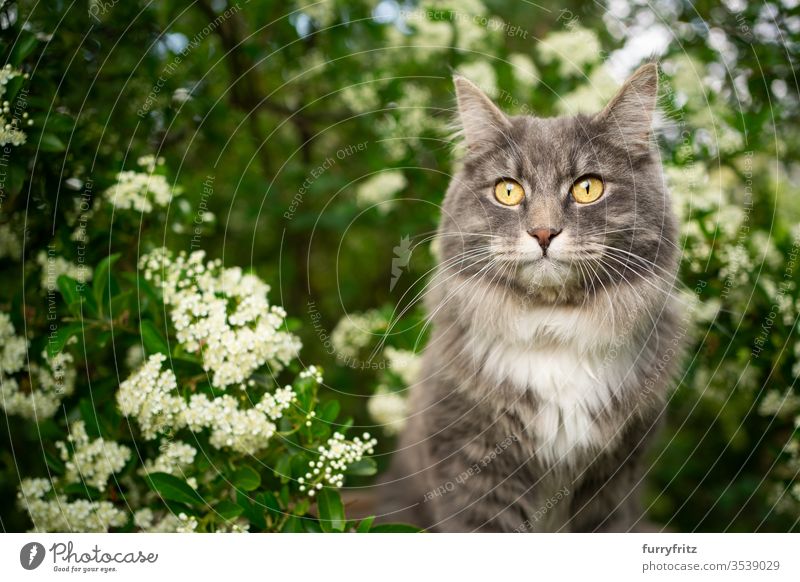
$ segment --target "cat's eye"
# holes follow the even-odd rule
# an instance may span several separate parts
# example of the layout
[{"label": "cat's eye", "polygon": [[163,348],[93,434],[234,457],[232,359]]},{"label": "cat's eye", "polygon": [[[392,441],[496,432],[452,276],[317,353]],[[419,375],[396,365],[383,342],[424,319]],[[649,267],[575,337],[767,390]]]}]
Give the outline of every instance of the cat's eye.
[{"label": "cat's eye", "polygon": [[515,206],[520,204],[524,198],[525,194],[523,187],[517,182],[511,179],[503,179],[498,181],[495,187],[495,198],[502,204],[508,206]]},{"label": "cat's eye", "polygon": [[571,193],[576,202],[583,204],[587,204],[596,201],[602,196],[604,189],[604,184],[600,178],[593,176],[583,176],[576,181],[572,186]]}]

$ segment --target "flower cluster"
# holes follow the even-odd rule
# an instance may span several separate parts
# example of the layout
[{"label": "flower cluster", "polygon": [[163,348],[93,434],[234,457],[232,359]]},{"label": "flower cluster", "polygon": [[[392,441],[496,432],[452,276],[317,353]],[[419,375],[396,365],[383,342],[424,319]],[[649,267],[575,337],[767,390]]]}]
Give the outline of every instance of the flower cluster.
[{"label": "flower cluster", "polygon": [[134,512],[134,525],[144,532],[151,533],[192,533],[196,531],[198,526],[198,520],[192,516],[188,516],[183,512],[176,514],[165,512],[159,512],[158,517],[152,509],[148,508],[143,508]]},{"label": "flower cluster", "polygon": [[192,394],[187,402],[177,389],[177,379],[171,370],[161,368],[166,356],[157,353],[150,356],[144,365],[121,384],[117,399],[122,414],[136,419],[146,439],[154,439],[160,433],[187,428],[194,433],[206,429],[210,430],[210,444],[218,449],[226,448],[246,454],[253,454],[265,448],[276,429],[275,423],[296,398],[291,386],[277,389],[274,394],[266,394],[250,408],[241,408],[237,399],[227,393],[214,399],[200,393]]},{"label": "flower cluster", "polygon": [[117,209],[131,209],[144,213],[148,213],[152,211],[155,205],[162,207],[168,206],[174,196],[180,193],[179,189],[172,187],[164,176],[153,172],[163,163],[163,159],[145,155],[137,160],[138,165],[143,168],[146,172],[128,171],[119,172],[116,176],[116,183],[105,191],[105,198]]},{"label": "flower cluster", "polygon": [[342,487],[344,479],[344,471],[351,465],[363,459],[365,455],[372,455],[377,441],[371,437],[369,433],[363,433],[362,438],[356,437],[352,440],[347,440],[342,433],[336,432],[327,442],[327,446],[320,446],[318,450],[319,454],[318,460],[309,462],[309,471],[302,477],[298,479],[300,491],[308,491],[308,495],[313,497],[316,491],[321,489],[325,486]]},{"label": "flower cluster", "polygon": [[43,532],[77,531],[86,532],[106,532],[112,527],[121,527],[128,521],[128,515],[108,501],[93,501],[82,499],[69,501],[53,492],[52,483],[45,479],[25,479],[21,482],[18,497],[18,503],[23,510],[27,511],[33,524],[32,532]]},{"label": "flower cluster", "polygon": [[397,100],[397,116],[387,116],[378,121],[376,128],[379,132],[387,137],[383,145],[390,160],[394,161],[401,160],[406,153],[408,148],[412,148],[421,144],[421,136],[429,132],[441,134],[446,132],[447,126],[442,117],[432,119],[431,110],[433,97],[429,89],[419,84],[409,82],[406,86],[403,93]]},{"label": "flower cluster", "polygon": [[146,279],[154,282],[161,288],[164,302],[170,309],[170,316],[178,340],[187,352],[202,354],[204,369],[213,373],[212,384],[215,388],[224,389],[233,384],[242,384],[259,368],[267,364],[273,373],[279,371],[297,355],[301,346],[299,339],[291,333],[281,330],[287,313],[281,307],[270,306],[266,296],[270,287],[254,275],[244,273],[239,267],[223,268],[219,260],[204,262],[205,255],[201,250],[188,255],[183,253],[174,258],[166,249],[158,249],[141,258],[140,266]]},{"label": "flower cluster", "polygon": [[[0,147],[8,145],[18,146],[25,143],[27,136],[19,127],[22,122],[26,121],[28,125],[32,125],[32,120],[28,120],[28,113],[24,112],[19,116],[12,116],[10,120],[8,118],[11,114],[11,103],[8,100],[2,101],[0,112]],[[5,95],[9,81],[16,77],[21,76],[28,79],[28,74],[24,74],[20,71],[12,68],[11,64],[7,64],[2,68],[0,68],[0,100]]]},{"label": "flower cluster", "polygon": [[569,76],[582,75],[587,66],[597,62],[602,54],[602,47],[596,34],[591,30],[578,26],[572,26],[570,29],[549,34],[538,46],[538,52],[541,59],[545,64],[559,62],[559,70],[562,75]]},{"label": "flower cluster", "polygon": [[416,381],[420,372],[421,364],[421,359],[418,353],[408,350],[404,350],[398,349],[392,346],[388,346],[384,349],[383,354],[389,364],[388,368],[400,377],[405,386],[410,386]]},{"label": "flower cluster", "polygon": [[399,433],[404,427],[406,423],[408,411],[407,400],[400,393],[392,391],[384,386],[379,386],[376,390],[375,394],[370,398],[367,405],[367,409],[372,419],[381,426],[384,432],[388,435],[394,435]]},{"label": "flower cluster", "polygon": [[27,354],[29,343],[27,339],[16,335],[13,324],[7,314],[0,312],[0,404],[7,414],[14,414],[33,420],[38,420],[53,417],[63,399],[74,392],[76,377],[76,371],[73,365],[73,358],[70,354],[63,352],[52,357],[44,350],[41,355],[41,362],[28,362]]},{"label": "flower cluster", "polygon": [[347,314],[337,324],[332,333],[331,338],[334,347],[341,356],[352,358],[356,357],[361,350],[368,346],[376,333],[386,329],[387,323],[386,318],[377,310],[371,310],[364,312]]},{"label": "flower cluster", "polygon": [[382,351],[387,363],[386,372],[382,372],[381,379],[382,383],[376,388],[375,392],[368,402],[367,409],[372,419],[379,424],[387,435],[396,435],[405,427],[408,412],[407,393],[407,388],[415,383],[419,376],[421,365],[421,357],[412,351],[399,349],[392,346],[388,346]]},{"label": "flower cluster", "polygon": [[7,257],[12,260],[16,261],[20,259],[22,254],[22,244],[21,237],[14,232],[10,223],[0,224],[0,259]]},{"label": "flower cluster", "polygon": [[481,60],[468,63],[459,67],[459,73],[481,88],[481,90],[491,97],[496,98],[498,95],[497,77],[494,69],[489,62]]},{"label": "flower cluster", "polygon": [[407,180],[402,172],[398,170],[393,170],[377,173],[364,181],[356,188],[356,197],[359,204],[365,207],[375,205],[380,212],[385,213],[390,209],[396,194],[407,186]]},{"label": "flower cluster", "polygon": [[270,438],[274,435],[276,427],[263,410],[263,400],[254,407],[245,409],[240,408],[236,399],[227,394],[211,400],[203,394],[196,394],[191,397],[188,408],[184,413],[183,419],[187,427],[195,433],[207,428],[211,431],[209,441],[211,445],[219,449],[226,448],[245,454],[254,454],[268,446]]},{"label": "flower cluster", "polygon": [[99,438],[91,440],[87,434],[84,421],[80,420],[72,423],[68,440],[71,446],[61,441],[55,443],[65,464],[64,482],[69,483],[83,483],[101,490],[105,488],[112,474],[119,472],[131,458],[131,450],[126,446]]},{"label": "flower cluster", "polygon": [[181,416],[187,405],[177,392],[177,380],[172,370],[162,370],[162,364],[167,358],[162,354],[158,353],[150,356],[143,366],[121,383],[117,395],[117,403],[123,415],[136,418],[145,439],[155,439],[159,433],[179,424]]},{"label": "flower cluster", "polygon": [[514,53],[509,56],[509,61],[513,70],[515,78],[522,86],[530,88],[536,85],[539,81],[540,73],[531,59],[528,55],[520,53]]},{"label": "flower cluster", "polygon": [[776,389],[769,389],[760,402],[758,412],[764,416],[775,416],[783,418],[791,417],[800,412],[800,396],[796,395],[791,389],[782,392]]},{"label": "flower cluster", "polygon": [[589,73],[587,82],[581,84],[572,91],[561,96],[557,103],[557,110],[563,114],[574,115],[580,113],[591,114],[601,110],[609,101],[619,88],[617,81],[611,75],[606,65],[596,67]]},{"label": "flower cluster", "polygon": [[29,342],[26,338],[16,335],[14,326],[8,314],[0,312],[0,374],[4,375],[13,374],[20,371],[24,366]]},{"label": "flower cluster", "polygon": [[58,289],[57,280],[62,275],[66,275],[82,284],[92,279],[92,270],[84,264],[74,264],[60,256],[50,254],[44,251],[40,251],[37,256],[36,261],[41,268],[41,285],[43,290],[52,292]]},{"label": "flower cluster", "polygon": [[193,463],[197,452],[195,448],[181,441],[170,441],[161,447],[161,451],[159,455],[156,459],[147,461],[144,465],[142,471],[143,473],[160,472],[178,475],[186,468]]}]

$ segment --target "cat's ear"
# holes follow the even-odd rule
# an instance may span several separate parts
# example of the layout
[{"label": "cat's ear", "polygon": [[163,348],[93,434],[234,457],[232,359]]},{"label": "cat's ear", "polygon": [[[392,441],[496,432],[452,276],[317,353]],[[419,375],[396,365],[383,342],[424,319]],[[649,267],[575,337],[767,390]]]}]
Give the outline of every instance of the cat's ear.
[{"label": "cat's ear", "polygon": [[658,66],[654,63],[648,63],[636,70],[604,109],[595,117],[609,126],[609,133],[619,132],[626,146],[633,147],[649,147],[658,95]]},{"label": "cat's ear", "polygon": [[456,92],[459,117],[465,141],[468,147],[474,147],[489,140],[500,132],[507,132],[511,126],[508,118],[476,85],[464,77],[456,75],[454,81]]}]

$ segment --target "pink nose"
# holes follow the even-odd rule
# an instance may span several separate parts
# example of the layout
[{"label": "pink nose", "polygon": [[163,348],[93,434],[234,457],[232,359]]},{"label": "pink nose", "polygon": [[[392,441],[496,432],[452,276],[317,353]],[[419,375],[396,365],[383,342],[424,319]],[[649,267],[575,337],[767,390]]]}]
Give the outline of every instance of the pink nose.
[{"label": "pink nose", "polygon": [[552,239],[563,231],[561,229],[535,228],[527,231],[529,235],[535,238],[538,242],[543,251],[546,251],[549,246]]}]

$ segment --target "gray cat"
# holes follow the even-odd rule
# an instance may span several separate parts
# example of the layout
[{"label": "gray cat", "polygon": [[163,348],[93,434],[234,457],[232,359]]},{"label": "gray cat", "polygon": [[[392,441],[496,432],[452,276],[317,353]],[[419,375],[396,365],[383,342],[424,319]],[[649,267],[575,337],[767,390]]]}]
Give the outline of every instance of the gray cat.
[{"label": "gray cat", "polygon": [[388,477],[380,487],[384,520],[408,521],[434,531],[628,531],[641,527],[643,516],[636,497],[644,475],[642,455],[653,437],[678,366],[682,346],[675,276],[677,268],[676,224],[652,133],[658,86],[658,66],[649,63],[636,71],[602,112],[592,116],[545,118],[504,115],[476,85],[461,77],[454,78],[466,154],[446,193],[439,233],[441,261],[429,288],[427,305],[433,328],[419,381],[411,389],[411,411]]}]

